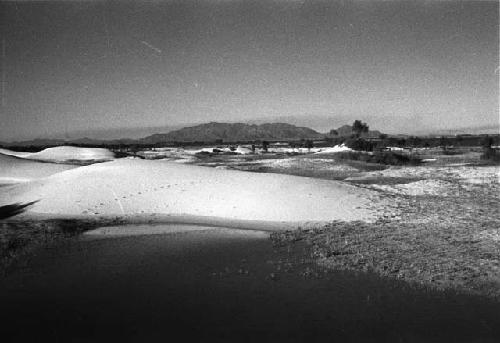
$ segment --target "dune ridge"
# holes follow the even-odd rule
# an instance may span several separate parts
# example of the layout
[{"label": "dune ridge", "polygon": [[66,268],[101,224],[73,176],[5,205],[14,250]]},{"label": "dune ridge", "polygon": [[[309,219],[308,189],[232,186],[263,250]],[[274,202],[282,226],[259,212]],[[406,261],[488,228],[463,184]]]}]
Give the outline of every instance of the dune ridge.
[{"label": "dune ridge", "polygon": [[107,149],[103,148],[85,148],[69,146],[56,146],[58,147],[47,148],[41,151],[32,153],[28,152],[18,152],[5,149],[0,149],[0,154],[14,156],[20,158],[31,160],[55,162],[78,161],[109,161],[114,159],[114,153]]},{"label": "dune ridge", "polygon": [[7,155],[0,152],[0,184],[8,184],[36,180],[42,178],[67,170],[75,168],[77,166],[59,163],[58,164],[35,161],[12,155]]}]

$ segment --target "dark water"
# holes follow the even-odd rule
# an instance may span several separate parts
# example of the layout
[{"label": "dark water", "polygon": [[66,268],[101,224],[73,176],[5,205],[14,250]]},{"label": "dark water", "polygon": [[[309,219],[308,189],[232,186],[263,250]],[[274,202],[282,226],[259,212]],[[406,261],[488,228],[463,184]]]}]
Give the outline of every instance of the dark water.
[{"label": "dark water", "polygon": [[50,342],[121,341],[148,341],[175,342],[182,341],[315,342],[469,342],[500,342],[500,305],[484,299],[429,291],[418,291],[408,285],[371,276],[342,272],[330,273],[321,277],[303,277],[314,267],[306,263],[296,264],[290,269],[286,261],[300,261],[302,247],[290,252],[285,248],[276,251],[266,237],[249,237],[206,231],[92,240],[80,238],[58,246],[41,250],[23,267],[4,278],[0,284],[0,321],[2,342],[37,341],[48,338]]}]

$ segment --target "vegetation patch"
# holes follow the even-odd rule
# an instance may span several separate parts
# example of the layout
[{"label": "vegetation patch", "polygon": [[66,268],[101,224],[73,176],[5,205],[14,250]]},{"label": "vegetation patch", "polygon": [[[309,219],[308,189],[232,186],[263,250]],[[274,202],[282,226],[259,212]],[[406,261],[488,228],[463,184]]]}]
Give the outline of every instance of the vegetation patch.
[{"label": "vegetation patch", "polygon": [[43,220],[39,221],[31,220],[11,220],[0,221],[0,274],[8,272],[10,266],[17,260],[28,254],[38,247],[49,245],[57,242],[63,239],[73,237],[85,231],[93,229],[100,226],[110,225],[110,222],[93,220],[77,220],[71,219]]},{"label": "vegetation patch", "polygon": [[500,164],[500,150],[491,148],[487,147],[489,148],[485,148],[481,156],[481,160],[486,161],[492,162],[496,164]]},{"label": "vegetation patch", "polygon": [[335,157],[339,160],[348,160],[361,161],[369,163],[375,163],[387,165],[417,165],[421,163],[421,159],[413,155],[406,155],[393,152],[380,152],[370,153],[358,151],[347,151],[343,152],[335,153]]},{"label": "vegetation patch", "polygon": [[272,233],[271,238],[276,245],[284,245],[299,241],[305,241],[311,248],[311,256],[320,264],[330,269],[351,270],[366,272],[374,272],[380,275],[404,280],[441,289],[451,289],[500,299],[500,216],[499,212],[500,204],[498,183],[486,183],[484,184],[473,184],[457,193],[442,195],[396,196],[392,205],[383,218],[375,223],[337,221],[315,229],[280,232]]}]

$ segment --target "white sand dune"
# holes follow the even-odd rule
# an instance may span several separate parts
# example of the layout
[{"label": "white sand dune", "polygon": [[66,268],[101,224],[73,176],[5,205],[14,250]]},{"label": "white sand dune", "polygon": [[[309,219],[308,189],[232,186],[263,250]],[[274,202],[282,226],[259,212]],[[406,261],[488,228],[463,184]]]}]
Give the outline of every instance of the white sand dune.
[{"label": "white sand dune", "polygon": [[13,151],[8,149],[0,148],[0,154],[17,157],[22,158],[29,156],[29,155],[33,153],[29,152],[23,152]]},{"label": "white sand dune", "polygon": [[109,161],[114,159],[114,154],[110,150],[102,148],[86,148],[67,146],[57,146],[59,147],[48,148],[36,153],[22,152],[16,152],[5,149],[0,149],[1,154],[15,156],[21,158],[42,161],[58,162],[77,161],[87,162],[90,161]]},{"label": "white sand dune", "polygon": [[353,151],[352,149],[346,146],[344,145],[346,144],[340,144],[342,145],[337,145],[333,147],[324,148],[317,152],[314,153],[317,154],[325,154],[342,152],[347,151]]},{"label": "white sand dune", "polygon": [[179,164],[160,160],[121,159],[110,162],[81,167],[55,174],[47,178],[10,187],[0,194],[0,205],[16,202],[39,201],[28,210],[27,215],[44,214],[58,216],[115,216],[154,215],[224,218],[229,220],[287,222],[310,222],[338,220],[372,220],[376,218],[370,199],[376,197],[376,192],[340,182],[274,174],[263,174]]},{"label": "white sand dune", "polygon": [[67,170],[75,168],[77,166],[71,165],[38,162],[12,156],[5,155],[0,153],[0,184],[23,182],[39,179]]}]

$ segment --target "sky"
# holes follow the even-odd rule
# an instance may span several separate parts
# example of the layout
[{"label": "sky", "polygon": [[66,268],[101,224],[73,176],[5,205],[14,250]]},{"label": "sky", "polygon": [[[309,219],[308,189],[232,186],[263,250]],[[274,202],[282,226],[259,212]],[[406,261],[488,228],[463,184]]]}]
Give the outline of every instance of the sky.
[{"label": "sky", "polygon": [[312,128],[325,132],[358,118],[366,121],[372,128],[391,133],[495,125],[499,122],[499,5],[497,1],[241,1],[219,0],[186,1],[127,1],[1,2],[2,76],[0,123],[0,141],[48,137],[77,138],[82,135],[109,137],[110,133],[126,135],[135,130],[216,121],[247,122],[257,119],[274,121],[294,117],[307,125],[310,116]]}]

